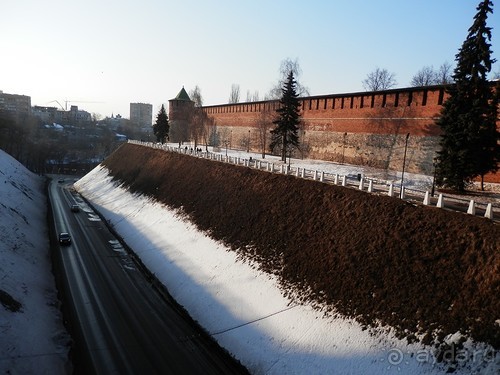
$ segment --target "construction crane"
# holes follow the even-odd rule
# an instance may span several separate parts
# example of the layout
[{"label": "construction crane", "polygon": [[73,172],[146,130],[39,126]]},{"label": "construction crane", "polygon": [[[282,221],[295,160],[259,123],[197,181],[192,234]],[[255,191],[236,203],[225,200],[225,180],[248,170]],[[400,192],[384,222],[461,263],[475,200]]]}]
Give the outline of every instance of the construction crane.
[{"label": "construction crane", "polygon": [[47,103],[48,104],[56,102],[59,106],[60,106],[62,110],[65,110],[63,106],[58,102],[60,101],[54,100]]},{"label": "construction crane", "polygon": [[103,103],[103,102],[87,101],[78,101],[70,100],[66,100],[65,103],[65,109],[67,112],[67,104],[70,103],[91,103],[95,104],[99,103]]},{"label": "construction crane", "polygon": [[61,108],[61,110],[66,111],[67,111],[67,104],[70,103],[105,103],[103,102],[85,101],[81,101],[65,100],[65,106],[63,107],[61,103],[59,101],[55,100],[49,102],[46,104],[54,103],[54,102],[58,104]]}]

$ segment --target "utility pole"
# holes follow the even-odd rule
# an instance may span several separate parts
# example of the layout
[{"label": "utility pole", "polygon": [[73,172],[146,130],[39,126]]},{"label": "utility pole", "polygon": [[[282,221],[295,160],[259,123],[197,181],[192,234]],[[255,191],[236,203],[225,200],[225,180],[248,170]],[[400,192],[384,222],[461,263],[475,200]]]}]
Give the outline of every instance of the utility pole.
[{"label": "utility pole", "polygon": [[404,155],[403,164],[401,182],[400,193],[400,197],[402,200],[403,196],[403,185],[404,179],[405,165],[407,149],[408,141],[410,134],[411,133],[407,133],[405,143]]}]

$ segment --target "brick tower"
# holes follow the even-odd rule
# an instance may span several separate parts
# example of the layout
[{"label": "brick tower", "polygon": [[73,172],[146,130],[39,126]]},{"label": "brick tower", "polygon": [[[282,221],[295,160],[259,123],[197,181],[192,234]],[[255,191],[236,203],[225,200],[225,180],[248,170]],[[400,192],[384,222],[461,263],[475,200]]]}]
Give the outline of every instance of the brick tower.
[{"label": "brick tower", "polygon": [[169,100],[169,111],[170,131],[169,137],[171,142],[182,144],[182,142],[189,141],[189,133],[188,129],[189,125],[189,118],[194,108],[194,103],[189,96],[183,86],[182,88],[176,97]]}]

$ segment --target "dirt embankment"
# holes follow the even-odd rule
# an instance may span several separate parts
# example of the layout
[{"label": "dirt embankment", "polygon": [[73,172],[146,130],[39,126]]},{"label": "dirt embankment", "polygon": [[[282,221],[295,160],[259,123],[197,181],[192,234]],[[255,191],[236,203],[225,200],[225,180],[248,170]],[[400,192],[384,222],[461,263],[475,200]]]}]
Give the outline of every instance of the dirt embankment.
[{"label": "dirt embankment", "polygon": [[244,257],[256,260],[262,270],[278,275],[285,293],[297,300],[311,302],[329,312],[336,312],[353,317],[368,325],[377,322],[394,327],[402,336],[415,339],[417,335],[425,343],[439,343],[445,335],[459,331],[476,340],[491,343],[496,349],[500,349],[500,326],[496,321],[500,316],[500,232],[499,227],[488,220],[429,207],[416,206],[394,198],[372,195],[357,190],[205,160],[129,144],[120,148],[103,163],[115,178],[125,182],[132,190],[150,195],[174,208],[181,208],[200,229],[209,232],[212,237],[225,243]]}]

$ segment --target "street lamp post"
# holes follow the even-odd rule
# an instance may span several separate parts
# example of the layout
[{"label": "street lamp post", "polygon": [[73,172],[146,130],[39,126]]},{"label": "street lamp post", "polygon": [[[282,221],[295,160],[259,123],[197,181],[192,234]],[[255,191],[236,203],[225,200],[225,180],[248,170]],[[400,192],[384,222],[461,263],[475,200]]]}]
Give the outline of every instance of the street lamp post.
[{"label": "street lamp post", "polygon": [[407,133],[405,143],[404,155],[403,164],[401,181],[400,196],[401,200],[403,197],[403,186],[404,178],[405,166],[407,149],[408,141],[410,134],[411,133]]},{"label": "street lamp post", "polygon": [[431,196],[434,197],[435,189],[436,171],[437,164],[437,160],[435,157],[433,160],[434,173],[433,171],[433,178],[431,192]]}]

